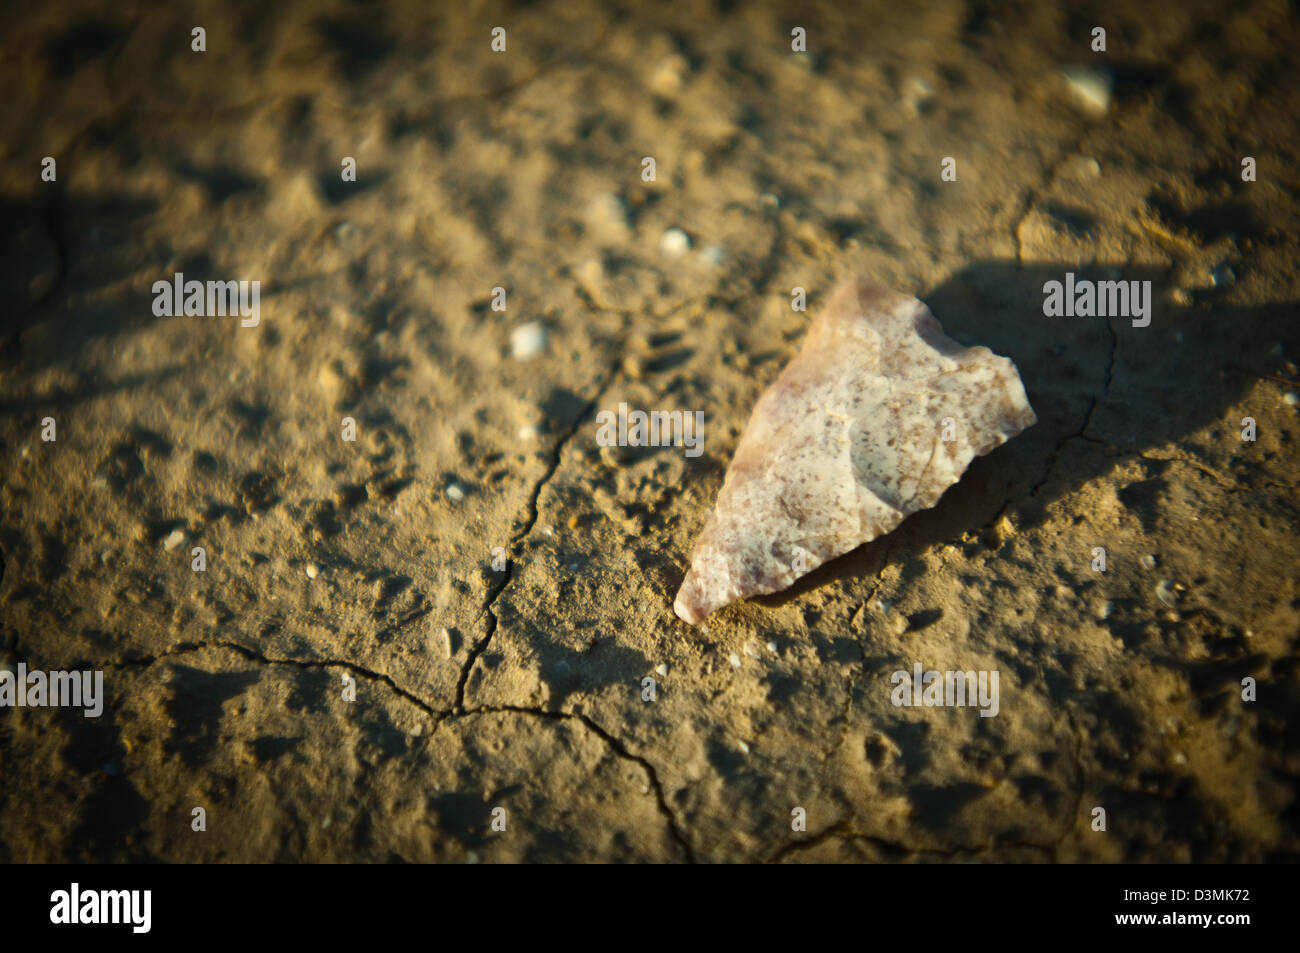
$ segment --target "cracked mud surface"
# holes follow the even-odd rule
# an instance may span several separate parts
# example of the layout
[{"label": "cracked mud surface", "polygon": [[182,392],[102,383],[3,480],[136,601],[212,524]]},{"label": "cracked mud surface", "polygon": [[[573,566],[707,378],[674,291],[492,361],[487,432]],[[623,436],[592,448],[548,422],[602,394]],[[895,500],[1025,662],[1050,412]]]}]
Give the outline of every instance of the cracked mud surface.
[{"label": "cracked mud surface", "polygon": [[[1187,3],[1178,15],[1100,3],[1087,14],[1029,4],[937,3],[903,17],[896,5],[699,5],[542,3],[522,7],[322,4],[166,12],[73,2],[3,13],[0,277],[0,666],[105,671],[106,710],[0,709],[0,860],[1264,861],[1300,856],[1300,590],[1297,584],[1297,298],[1297,18],[1284,3]],[[861,272],[923,299],[952,337],[1014,359],[1040,423],[973,466],[937,506],[775,595],[733,606],[690,630],[671,603],[753,401],[798,347],[808,318],[789,307],[797,285],[816,309],[840,277]],[[1066,273],[1151,281],[1156,301],[1149,328],[1122,318],[1044,318],[1042,286]],[[595,413],[618,406],[705,411],[705,454],[597,447]],[[262,280],[261,325],[220,317],[154,317],[151,283],[180,271],[193,278]],[[923,667],[1000,672],[1000,712],[892,706],[890,673]],[[1115,74],[1113,104],[1102,118],[1077,109],[1057,71],[1099,61]],[[547,353],[527,363],[512,356],[510,331],[534,320],[548,329]],[[692,238],[680,259],[659,248],[670,226]],[[1109,28],[1105,57],[1087,49],[1093,24]],[[790,54],[795,25],[809,29],[809,54]],[[192,25],[208,29],[208,53],[189,52]],[[358,182],[339,181],[341,156],[357,158]],[[509,30],[505,55],[488,48],[493,25]],[[1257,157],[1258,181],[1240,181],[1241,156]],[[45,155],[58,158],[57,184],[38,179]],[[957,182],[939,180],[941,157],[957,158]],[[657,181],[641,181],[641,157],[656,158]],[[506,313],[490,308],[493,287],[508,289]]]}]

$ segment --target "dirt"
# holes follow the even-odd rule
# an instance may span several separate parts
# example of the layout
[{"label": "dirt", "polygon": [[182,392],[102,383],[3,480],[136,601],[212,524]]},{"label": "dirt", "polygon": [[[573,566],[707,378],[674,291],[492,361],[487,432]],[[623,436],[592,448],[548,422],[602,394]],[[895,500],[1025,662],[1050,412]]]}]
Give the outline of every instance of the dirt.
[{"label": "dirt", "polygon": [[[1089,4],[664,4],[571,2],[197,5],[189,11],[72,0],[0,13],[3,149],[0,153],[0,667],[104,672],[105,709],[0,707],[0,861],[1276,861],[1300,857],[1300,593],[1296,528],[1300,160],[1300,24],[1287,3]],[[797,349],[810,317],[841,277],[861,273],[924,299],[951,337],[1013,358],[1040,423],[976,463],[939,504],[778,594],[733,605],[696,630],[676,619],[671,604],[753,402]],[[1043,285],[1067,275],[1152,282],[1153,319],[1044,316]],[[596,414],[619,406],[705,413],[704,450],[598,446]],[[999,672],[1000,710],[895,706],[891,674],[923,668]],[[260,317],[157,315],[153,286],[180,272],[192,280],[260,280]],[[1076,66],[1114,81],[1105,111],[1089,110],[1061,74]],[[545,351],[517,356],[511,333],[538,321]]]}]

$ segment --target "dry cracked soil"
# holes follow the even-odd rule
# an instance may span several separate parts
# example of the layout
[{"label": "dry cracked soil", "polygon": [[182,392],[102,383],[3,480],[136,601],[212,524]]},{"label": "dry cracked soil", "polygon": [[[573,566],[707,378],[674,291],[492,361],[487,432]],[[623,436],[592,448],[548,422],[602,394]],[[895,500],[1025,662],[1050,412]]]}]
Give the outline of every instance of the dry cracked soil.
[{"label": "dry cracked soil", "polygon": [[[0,667],[104,672],[104,709],[0,708],[0,861],[1274,861],[1300,858],[1300,646],[1296,480],[1300,30],[1293,5],[1273,0],[1177,4],[881,3],[420,2],[155,5],[73,1],[8,4],[0,15],[0,283]],[[1013,358],[1040,423],[973,465],[938,505],[776,594],[727,607],[696,630],[676,619],[671,603],[748,414],[838,280],[861,273],[924,299],[952,337]],[[619,405],[705,412],[705,452],[597,445],[596,413]],[[1067,274],[1152,282],[1153,319],[1044,316],[1043,285]],[[893,705],[891,673],[913,667],[999,672],[1000,710]],[[180,272],[192,280],[260,280],[260,317],[156,315],[152,285]],[[808,313],[791,309],[793,288],[807,289]]]}]

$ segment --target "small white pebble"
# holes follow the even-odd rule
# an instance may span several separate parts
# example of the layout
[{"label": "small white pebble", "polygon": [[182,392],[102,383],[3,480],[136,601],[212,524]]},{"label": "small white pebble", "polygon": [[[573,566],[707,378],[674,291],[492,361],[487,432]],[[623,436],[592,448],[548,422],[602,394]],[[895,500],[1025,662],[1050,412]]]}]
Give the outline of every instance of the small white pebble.
[{"label": "small white pebble", "polygon": [[1095,117],[1103,116],[1108,112],[1113,88],[1113,80],[1110,74],[1104,70],[1087,67],[1073,67],[1060,71],[1078,105],[1086,112]]},{"label": "small white pebble", "polygon": [[1098,617],[1101,619],[1107,619],[1114,613],[1114,606],[1112,602],[1106,601],[1100,608],[1098,611]]},{"label": "small white pebble", "polygon": [[1072,167],[1079,178],[1094,179],[1101,177],[1102,170],[1099,162],[1095,158],[1088,156],[1078,156]]},{"label": "small white pebble", "polygon": [[741,752],[745,754],[750,754],[750,748],[748,744],[742,740],[737,741],[737,745]]},{"label": "small white pebble", "polygon": [[734,667],[739,668],[741,664],[740,656],[735,653],[730,653],[729,658],[730,664]]},{"label": "small white pebble", "polygon": [[521,441],[526,442],[530,442],[534,441],[538,438],[539,434],[537,427],[531,424],[527,424],[519,428],[517,432],[517,438]]},{"label": "small white pebble", "polygon": [[1188,760],[1186,754],[1179,752],[1174,754],[1172,759],[1175,764],[1182,765],[1186,764]]},{"label": "small white pebble", "polygon": [[655,673],[661,677],[666,677],[668,673],[668,665],[661,663],[655,667]]},{"label": "small white pebble", "polygon": [[163,542],[164,550],[171,551],[181,544],[185,538],[185,533],[179,529],[175,529],[169,534]]},{"label": "small white pebble", "polygon": [[680,228],[673,227],[664,231],[659,241],[659,247],[661,252],[671,257],[679,257],[685,254],[691,247],[690,237]]},{"label": "small white pebble", "polygon": [[540,322],[532,321],[518,327],[511,332],[510,339],[512,355],[518,361],[529,361],[541,355],[546,351],[548,343],[548,334]]},{"label": "small white pebble", "polygon": [[1157,564],[1157,560],[1155,554],[1148,554],[1142,556],[1139,561],[1141,566],[1145,569],[1150,570],[1154,569]]},{"label": "small white pebble", "polygon": [[756,659],[759,657],[759,653],[756,647],[751,642],[747,642],[744,647],[743,651],[748,656]]},{"label": "small white pebble", "polygon": [[1175,607],[1178,601],[1178,594],[1174,589],[1173,581],[1167,579],[1161,581],[1155,588],[1157,598],[1165,605],[1171,608]]},{"label": "small white pebble", "polygon": [[313,562],[309,562],[305,568],[305,573],[309,579],[316,579],[319,575],[319,567]]},{"label": "small white pebble", "polygon": [[442,641],[445,658],[450,659],[453,655],[453,649],[451,631],[446,627],[440,628],[440,636]]},{"label": "small white pebble", "polygon": [[765,645],[770,652],[774,653],[778,652],[778,644],[774,641],[770,641]]},{"label": "small white pebble", "polygon": [[1293,392],[1288,392],[1284,395],[1283,399],[1288,406],[1294,407],[1300,404],[1300,395],[1292,391]]},{"label": "small white pebble", "polygon": [[452,483],[447,487],[446,492],[447,497],[453,502],[458,503],[462,501],[465,497],[465,493],[462,487],[456,483]]}]

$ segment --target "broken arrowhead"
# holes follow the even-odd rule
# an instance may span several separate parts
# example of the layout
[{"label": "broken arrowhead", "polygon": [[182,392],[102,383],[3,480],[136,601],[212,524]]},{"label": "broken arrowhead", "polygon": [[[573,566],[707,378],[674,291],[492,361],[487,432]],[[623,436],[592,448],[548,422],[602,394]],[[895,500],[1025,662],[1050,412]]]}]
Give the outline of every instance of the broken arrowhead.
[{"label": "broken arrowhead", "polygon": [[894,529],[908,514],[934,506],[976,456],[985,454],[1036,422],[1014,363],[982,347],[965,348],[946,336],[923,302],[861,278],[842,284],[810,327],[802,349],[757,402],[728,470],[713,513],[700,538],[673,607],[688,624],[700,624],[712,611],[751,595],[779,591],[819,565]]}]

